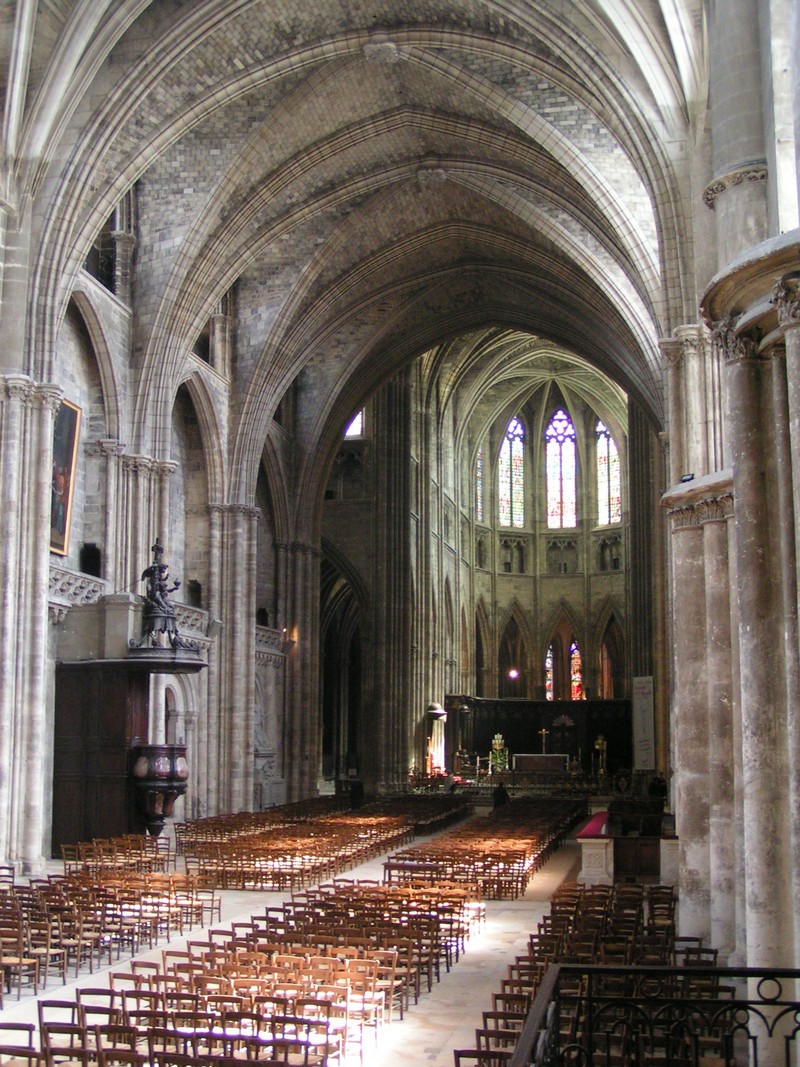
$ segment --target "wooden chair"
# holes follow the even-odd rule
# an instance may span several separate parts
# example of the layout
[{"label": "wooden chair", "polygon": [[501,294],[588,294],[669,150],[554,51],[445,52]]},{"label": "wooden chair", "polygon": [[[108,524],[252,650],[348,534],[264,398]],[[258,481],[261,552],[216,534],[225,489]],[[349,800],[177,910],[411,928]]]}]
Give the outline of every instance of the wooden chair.
[{"label": "wooden chair", "polygon": [[56,976],[61,978],[62,984],[66,984],[67,970],[67,950],[53,941],[53,932],[51,922],[47,919],[39,919],[29,918],[27,924],[27,954],[39,961],[39,974],[42,984],[46,984],[52,969]]},{"label": "wooden chair", "polygon": [[7,1048],[34,1049],[34,1033],[36,1028],[33,1023],[10,1021],[0,1021],[0,1046]]},{"label": "wooden chair", "polygon": [[77,1024],[46,1023],[40,1030],[41,1045],[49,1067],[54,1067],[58,1064],[80,1064],[86,1067],[96,1059],[96,1051],[94,1035],[90,1035],[85,1026]]},{"label": "wooden chair", "polygon": [[148,1062],[147,1055],[143,1052],[123,1047],[99,1048],[97,1055],[98,1067],[144,1067]]},{"label": "wooden chair", "polygon": [[34,994],[38,993],[39,981],[39,960],[27,952],[24,926],[21,920],[11,924],[0,925],[0,972],[3,976],[6,987],[10,993],[13,979],[17,989],[17,1000],[21,998],[23,982],[28,982]]},{"label": "wooden chair", "polygon": [[514,1051],[506,1049],[458,1049],[453,1051],[455,1067],[497,1067],[510,1061]]},{"label": "wooden chair", "polygon": [[20,1047],[12,1045],[8,1046],[0,1044],[0,1062],[9,1067],[47,1067],[47,1060],[45,1054],[39,1050]]},{"label": "wooden chair", "polygon": [[81,1007],[77,1000],[65,1000],[43,999],[37,1002],[37,1010],[40,1033],[46,1025],[54,1024],[81,1025]]}]

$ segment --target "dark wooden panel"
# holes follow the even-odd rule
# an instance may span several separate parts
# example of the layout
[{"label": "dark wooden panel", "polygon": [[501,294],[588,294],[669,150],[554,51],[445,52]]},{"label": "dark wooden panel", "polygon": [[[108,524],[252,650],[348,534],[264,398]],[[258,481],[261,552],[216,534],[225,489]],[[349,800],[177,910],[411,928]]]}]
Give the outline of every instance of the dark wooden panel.
[{"label": "dark wooden panel", "polygon": [[660,875],[660,839],[648,837],[620,837],[614,839],[614,881],[634,880],[640,878],[649,880],[658,879]]},{"label": "dark wooden panel", "polygon": [[135,807],[135,799],[128,775],[131,746],[147,738],[149,677],[141,671],[129,671],[123,665],[95,664],[61,666],[57,669],[55,697],[52,854],[59,857],[61,844],[114,836],[141,829]]}]

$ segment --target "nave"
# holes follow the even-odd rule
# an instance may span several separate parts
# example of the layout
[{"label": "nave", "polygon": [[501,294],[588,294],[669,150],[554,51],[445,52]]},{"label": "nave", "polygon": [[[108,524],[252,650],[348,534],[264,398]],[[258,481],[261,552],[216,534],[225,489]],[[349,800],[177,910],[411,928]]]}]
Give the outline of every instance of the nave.
[{"label": "nave", "polygon": [[[527,889],[518,899],[487,900],[485,924],[468,939],[464,953],[448,972],[442,967],[440,979],[429,992],[423,992],[417,1005],[412,1004],[401,1022],[396,1012],[392,1023],[385,1023],[376,1043],[368,1033],[363,1044],[363,1067],[380,1067],[391,1063],[424,1064],[434,1067],[453,1067],[453,1048],[473,1048],[475,1027],[480,1025],[482,1011],[491,1007],[491,992],[499,989],[509,963],[527,948],[528,936],[548,909],[551,897],[562,882],[575,878],[579,868],[579,847],[569,837],[530,880]],[[23,995],[19,1003],[7,995],[0,1020],[38,1023],[37,999],[74,1000],[78,988],[106,986],[109,973],[128,970],[131,962],[123,960],[89,974],[82,970],[78,981],[63,985],[53,978],[37,997]],[[214,926],[228,926],[290,899],[291,893],[220,890],[222,920]],[[382,879],[384,853],[346,872],[348,879]],[[184,936],[137,954],[135,960],[161,961],[164,949],[182,949],[188,939]],[[360,1064],[357,1052],[348,1059],[348,1066]],[[54,873],[61,865],[53,862]]]}]

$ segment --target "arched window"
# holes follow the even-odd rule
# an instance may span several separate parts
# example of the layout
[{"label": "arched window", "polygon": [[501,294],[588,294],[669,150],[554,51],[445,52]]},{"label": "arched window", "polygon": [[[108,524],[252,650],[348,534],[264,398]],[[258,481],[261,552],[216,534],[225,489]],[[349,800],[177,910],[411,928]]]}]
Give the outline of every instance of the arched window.
[{"label": "arched window", "polygon": [[475,494],[474,506],[475,520],[478,522],[484,522],[483,484],[484,462],[484,455],[483,446],[479,446],[476,459],[474,490]]},{"label": "arched window", "polygon": [[517,417],[513,417],[509,423],[499,454],[498,475],[499,520],[501,526],[523,527],[524,521],[524,427]]},{"label": "arched window", "polygon": [[574,527],[577,525],[576,442],[575,430],[569,416],[560,408],[553,416],[545,431],[546,458],[547,518],[548,528]]},{"label": "arched window", "polygon": [[348,425],[344,433],[345,438],[361,437],[364,433],[364,411],[362,408],[354,417]]},{"label": "arched window", "polygon": [[582,659],[580,651],[577,643],[573,641],[570,646],[570,692],[572,700],[581,700],[585,699],[583,688],[583,680]]},{"label": "arched window", "polygon": [[598,512],[598,525],[607,525],[620,523],[622,518],[621,505],[621,480],[619,455],[613,437],[602,421],[598,420],[596,427],[596,469]]},{"label": "arched window", "polygon": [[545,699],[549,701],[554,700],[554,656],[552,644],[548,649],[545,661]]}]

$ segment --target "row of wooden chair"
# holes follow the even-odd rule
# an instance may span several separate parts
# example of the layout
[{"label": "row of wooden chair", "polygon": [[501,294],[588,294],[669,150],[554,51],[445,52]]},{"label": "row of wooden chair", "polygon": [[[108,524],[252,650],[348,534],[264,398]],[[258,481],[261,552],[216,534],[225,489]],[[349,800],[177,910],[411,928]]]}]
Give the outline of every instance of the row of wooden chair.
[{"label": "row of wooden chair", "polygon": [[170,1025],[141,1027],[117,1023],[88,1026],[82,1023],[42,1023],[37,1042],[32,1024],[0,1023],[0,1058],[8,1057],[16,1065],[55,1067],[60,1065],[142,1067],[146,1064],[185,1067],[208,1063],[241,1064],[248,1061],[327,1067],[342,1062],[340,1031],[330,1023],[326,1002],[309,1000],[302,1005],[305,1015],[278,1014],[271,1017],[233,1012],[220,1019],[174,1019]]},{"label": "row of wooden chair", "polygon": [[176,854],[171,848],[167,837],[133,834],[125,834],[118,837],[61,845],[61,856],[66,876],[85,874],[94,877],[117,873],[163,873],[176,868]]},{"label": "row of wooden chair", "polygon": [[498,809],[487,819],[476,820],[448,832],[433,840],[417,844],[389,856],[384,865],[384,878],[386,882],[435,884],[442,879],[478,884],[485,899],[515,899],[523,894],[531,877],[548,858],[565,833],[585,812],[585,800],[566,801],[562,798],[537,797],[517,799],[505,809]]}]

